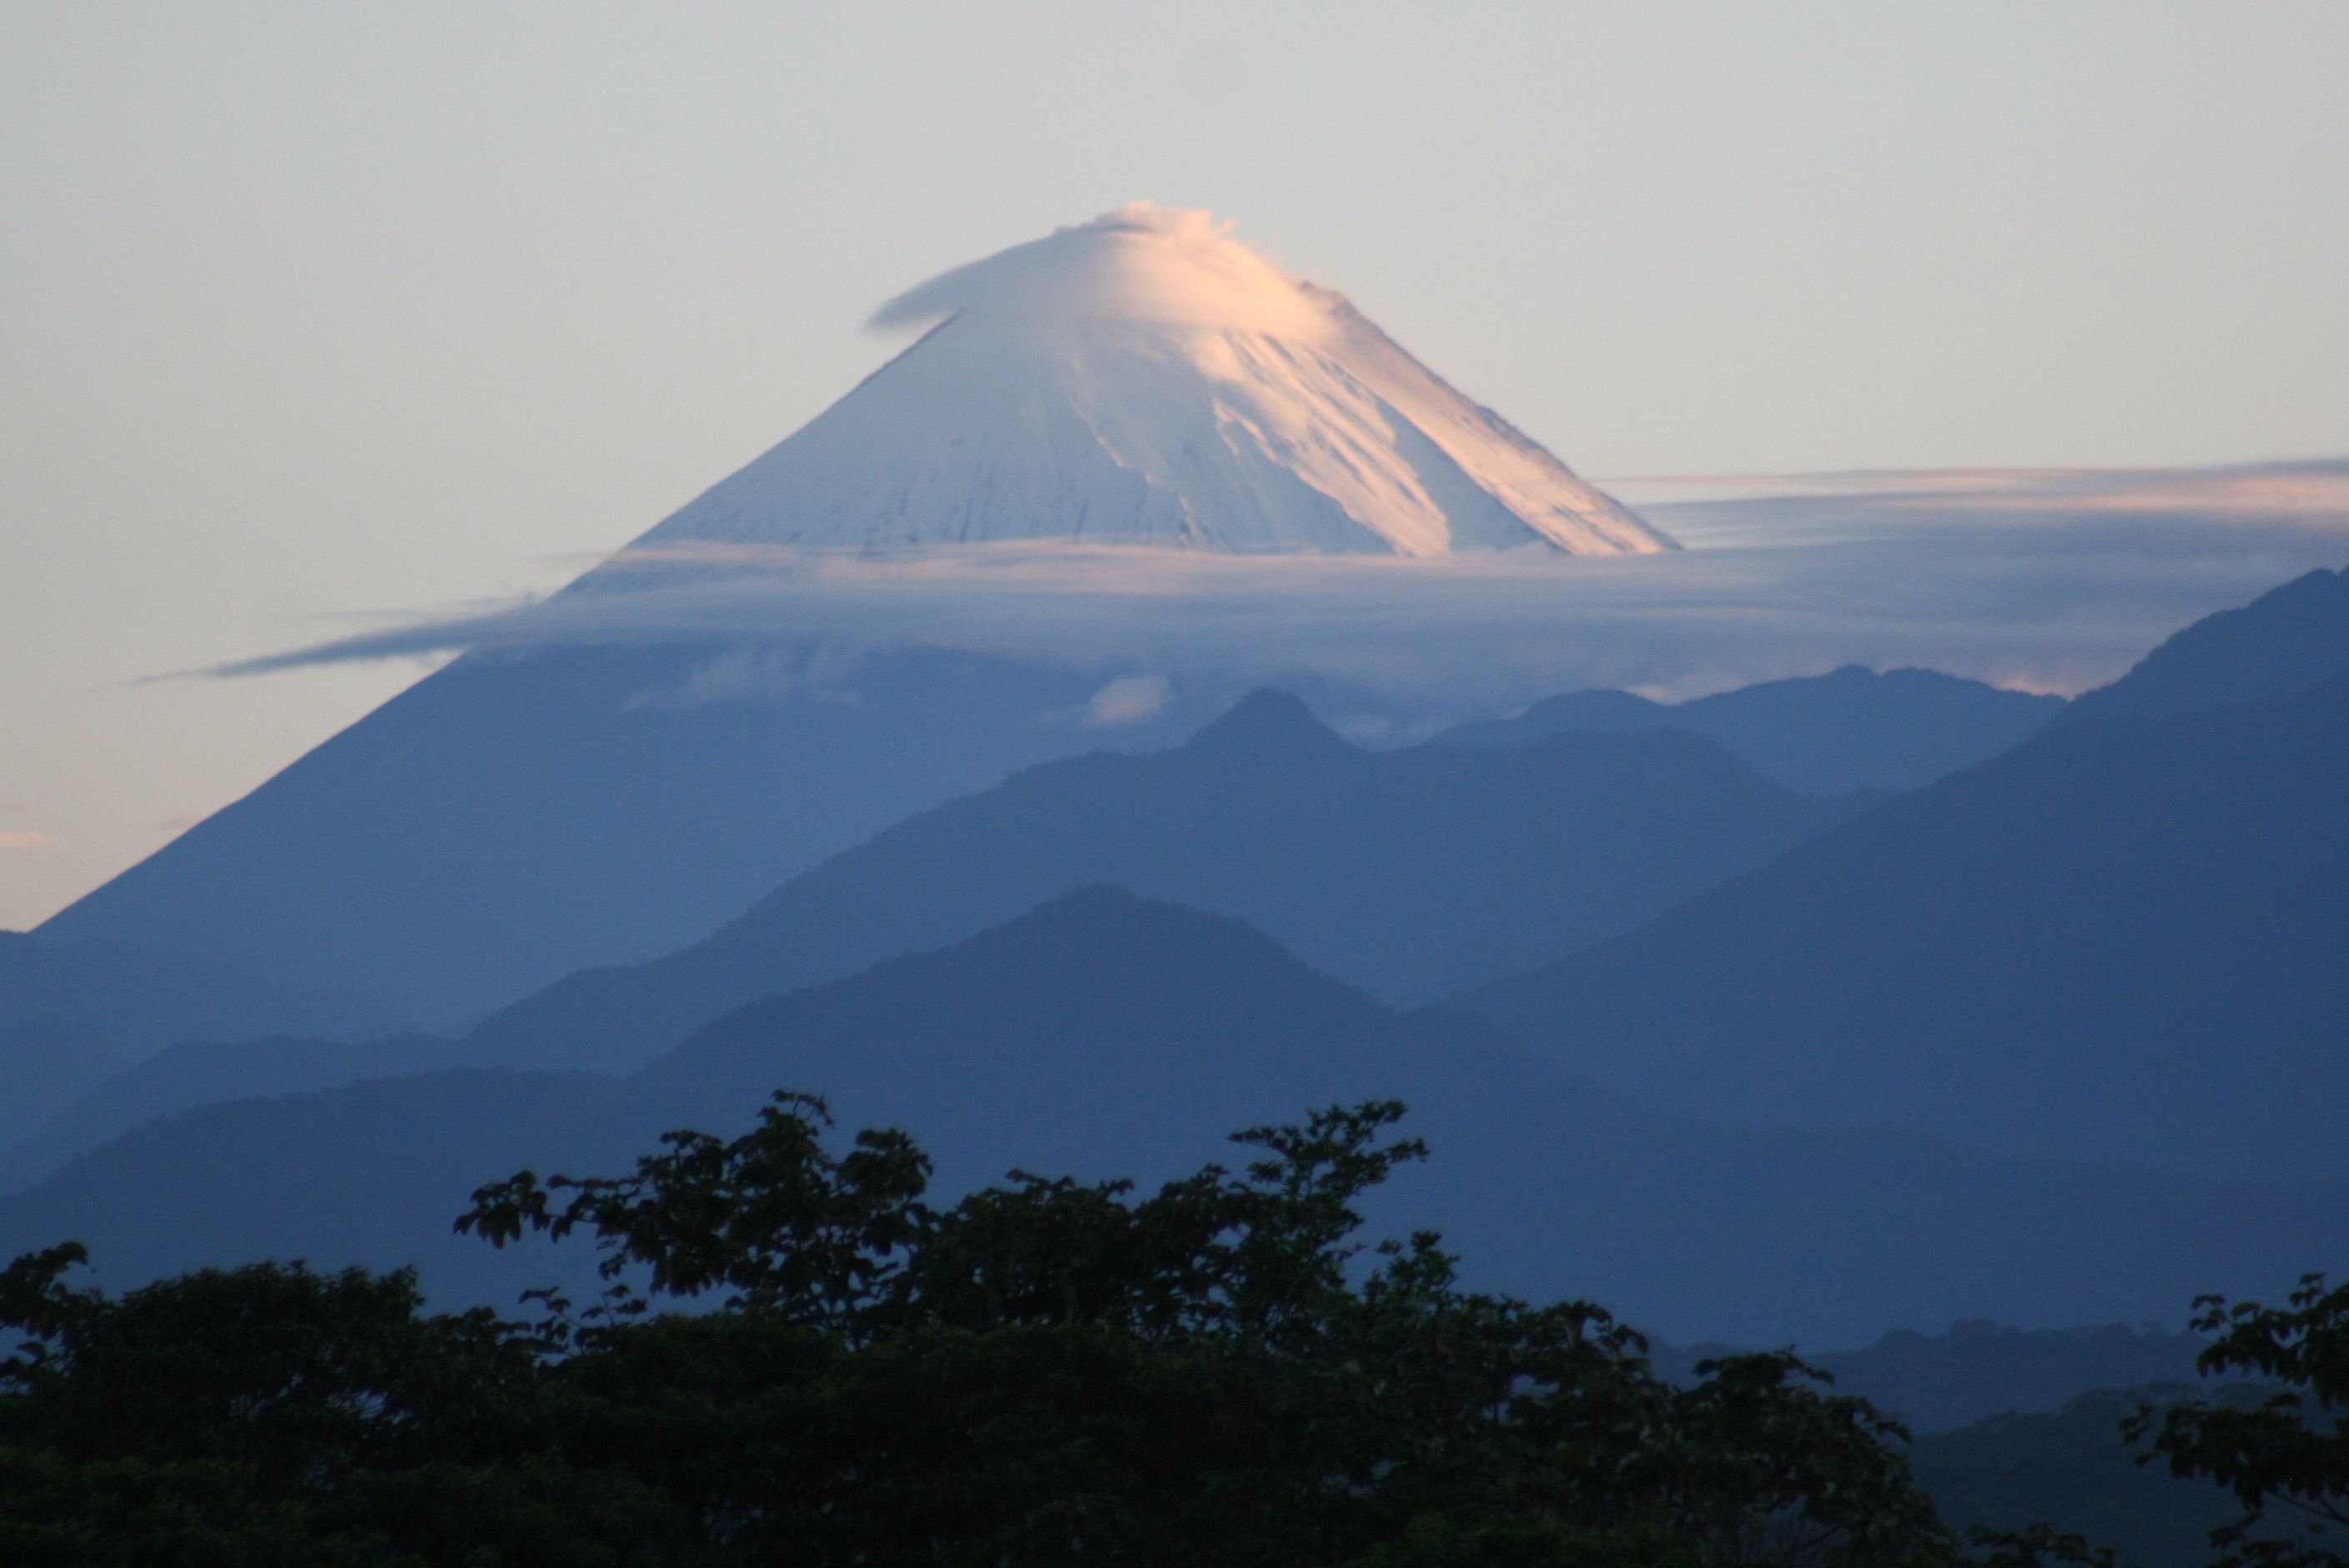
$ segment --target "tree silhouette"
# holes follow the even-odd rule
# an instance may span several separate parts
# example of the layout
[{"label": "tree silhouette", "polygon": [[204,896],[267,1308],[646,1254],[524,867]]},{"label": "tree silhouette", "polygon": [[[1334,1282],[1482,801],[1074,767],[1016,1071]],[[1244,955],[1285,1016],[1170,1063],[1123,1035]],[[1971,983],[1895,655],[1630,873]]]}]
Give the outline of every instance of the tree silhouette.
[{"label": "tree silhouette", "polygon": [[2212,1535],[2222,1568],[2320,1568],[2349,1563],[2349,1284],[2326,1290],[2323,1275],[2309,1274],[2280,1309],[2209,1295],[2198,1299],[2194,1328],[2218,1336],[2199,1358],[2203,1374],[2247,1373],[2281,1386],[2271,1397],[2252,1407],[2194,1400],[2136,1413],[2125,1428],[2131,1441],[2151,1439],[2151,1454],[2165,1458],[2176,1475],[2206,1477],[2230,1489],[2242,1506],[2242,1516]]},{"label": "tree silhouette", "polygon": [[1427,1563],[1945,1566],[1958,1551],[1909,1478],[1897,1427],[1785,1354],[1723,1357],[1682,1387],[1655,1377],[1639,1336],[1588,1303],[1538,1305],[1464,1290],[1434,1235],[1367,1243],[1360,1199],[1424,1150],[1395,1132],[1402,1107],[1377,1101],[1238,1134],[1239,1169],[1211,1165],[1153,1191],[1020,1173],[946,1207],[926,1202],[927,1158],[900,1132],[864,1131],[838,1149],[822,1100],[779,1094],[741,1139],[677,1133],[620,1178],[517,1175],[483,1188],[458,1225],[499,1245],[578,1234],[600,1249],[606,1293],[584,1310],[547,1290],[524,1319],[426,1314],[409,1273],[316,1274],[296,1264],[201,1272],[115,1296],[71,1284],[78,1247],[23,1257],[0,1276],[0,1315],[26,1343],[0,1370],[0,1559],[74,1563],[1239,1564],[1399,1568]]}]

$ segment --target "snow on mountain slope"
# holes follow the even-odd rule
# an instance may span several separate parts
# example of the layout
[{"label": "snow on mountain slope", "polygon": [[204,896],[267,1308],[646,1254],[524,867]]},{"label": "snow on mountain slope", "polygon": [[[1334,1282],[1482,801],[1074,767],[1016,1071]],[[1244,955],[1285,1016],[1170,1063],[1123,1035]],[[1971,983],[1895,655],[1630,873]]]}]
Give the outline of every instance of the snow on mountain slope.
[{"label": "snow on mountain slope", "polygon": [[880,549],[1045,538],[1239,552],[1362,552],[1419,557],[1526,546],[1585,554],[1649,554],[1672,542],[1574,474],[1541,446],[1432,374],[1335,293],[1290,280],[1237,242],[1206,214],[1136,204],[936,277],[882,307],[875,326],[934,325],[917,341],[813,421],[651,531],[636,546],[691,552],[693,545]]}]

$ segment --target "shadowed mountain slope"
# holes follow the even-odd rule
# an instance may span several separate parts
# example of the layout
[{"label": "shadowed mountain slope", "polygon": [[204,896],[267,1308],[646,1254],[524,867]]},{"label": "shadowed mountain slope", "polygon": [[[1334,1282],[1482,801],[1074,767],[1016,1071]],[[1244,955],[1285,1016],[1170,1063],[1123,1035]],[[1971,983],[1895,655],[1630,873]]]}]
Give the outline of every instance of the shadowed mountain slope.
[{"label": "shadowed mountain slope", "polygon": [[60,939],[45,934],[0,932],[0,1032],[44,1016],[67,1019],[107,1038],[129,1057],[140,1057],[174,1041],[202,1037],[232,1039],[295,1032],[328,1038],[361,1037],[397,1027],[393,1016],[348,993],[299,993],[187,951],[129,942]]},{"label": "shadowed mountain slope", "polygon": [[207,1109],[149,1124],[0,1205],[0,1248],[83,1237],[115,1284],[200,1264],[299,1253],[320,1264],[419,1261],[443,1299],[487,1296],[588,1272],[590,1254],[576,1247],[495,1254],[447,1231],[473,1186],[520,1167],[616,1172],[667,1126],[738,1131],[775,1086],[824,1092],[846,1126],[903,1125],[936,1153],[942,1193],[998,1178],[1009,1168],[1156,1180],[1234,1153],[1222,1135],[1338,1100],[1399,1096],[1435,1157],[1402,1175],[1374,1208],[1380,1228],[1442,1227],[1480,1283],[1546,1296],[1586,1294],[1674,1336],[1833,1345],[1959,1311],[2026,1324],[2174,1316],[2195,1288],[2272,1289],[2322,1252],[2348,1191],[2338,1184],[2258,1188],[1983,1157],[1905,1134],[1722,1128],[1653,1112],[1523,1054],[1477,1018],[1437,1010],[1401,1016],[1301,965],[1247,926],[1094,888],[961,944],[741,1009],[631,1079],[498,1071],[441,1073]]},{"label": "shadowed mountain slope", "polygon": [[987,785],[1031,762],[1114,743],[1166,744],[1189,727],[1103,734],[1076,717],[1100,680],[990,660],[916,653],[873,655],[842,677],[788,650],[612,646],[467,656],[429,676],[46,923],[42,934],[184,944],[304,985],[349,984],[429,1026],[461,1025],[585,965],[637,960],[703,936],[788,876],[913,812]]},{"label": "shadowed mountain slope", "polygon": [[374,1078],[404,1076],[462,1065],[457,1046],[436,1037],[404,1037],[358,1043],[280,1038],[228,1042],[192,1042],[172,1046],[135,1065],[120,1062],[109,1075],[63,1100],[37,1127],[20,1129],[16,1144],[0,1151],[0,1191],[27,1185],[53,1172],[75,1155],[98,1147],[147,1121],[222,1101],[314,1091]]},{"label": "shadowed mountain slope", "polygon": [[1721,745],[1776,782],[1816,795],[1867,789],[1908,790],[2000,753],[2033,734],[2064,708],[2062,698],[2014,692],[1922,669],[1904,668],[1879,673],[1852,665],[1819,676],[1772,681],[1669,706],[1618,690],[1588,690],[1545,699],[1513,718],[1461,724],[1436,738],[1441,744],[1481,746],[1516,745],[1557,733],[1671,728],[1700,735]]},{"label": "shadowed mountain slope", "polygon": [[[2179,1479],[2164,1464],[2138,1464],[2145,1449],[2122,1440],[2120,1424],[2144,1404],[2162,1406],[2192,1397],[2224,1404],[2252,1405],[2273,1390],[2256,1384],[2217,1387],[2183,1377],[2162,1382],[2084,1393],[2055,1410],[1992,1416],[1961,1429],[1922,1436],[1911,1450],[1913,1471],[1944,1521],[1954,1528],[2017,1531],[2039,1522],[2112,1548],[2126,1568],[2207,1568],[2215,1560],[2209,1532],[2241,1517],[2242,1509],[2230,1491],[2205,1478]],[[2273,1517],[2261,1534],[2289,1537],[2300,1528],[2296,1519]]]},{"label": "shadowed mountain slope", "polygon": [[2284,695],[2349,678],[2349,571],[2313,571],[2271,591],[2248,605],[2205,617],[2172,635],[2117,682],[2079,698],[2074,716],[2104,717],[2207,709]]},{"label": "shadowed mountain slope", "polygon": [[1626,936],[1475,992],[1466,1000],[1548,1055],[1623,1090],[1696,1112],[1754,1119],[1902,1124],[2013,1150],[2239,1175],[2349,1174],[2338,1109],[2349,1100],[2349,683],[2249,706],[2173,715],[2074,718],[1987,764],[1891,803]]},{"label": "shadowed mountain slope", "polygon": [[0,1148],[26,1136],[57,1108],[70,1105],[131,1065],[131,1058],[118,1048],[109,1037],[88,1026],[55,1014],[41,1014],[0,1030]]},{"label": "shadowed mountain slope", "polygon": [[1801,798],[1767,782],[1712,744],[1679,733],[1564,736],[1506,750],[1439,747],[1371,753],[1345,743],[1286,694],[1257,692],[1176,749],[1150,756],[1093,755],[1044,766],[897,826],[787,883],[708,939],[656,962],[576,975],[489,1020],[471,1041],[483,1059],[516,1065],[634,1067],[701,1022],[760,995],[846,975],[886,957],[964,938],[1078,886],[1101,882],[1254,923],[1318,968],[1394,1001],[1421,1000],[1627,928],[1853,814],[1855,806]]},{"label": "shadowed mountain slope", "polygon": [[[1952,1323],[1940,1333],[1895,1330],[1861,1347],[1810,1353],[1805,1358],[1834,1377],[1837,1392],[1862,1397],[1919,1434],[1953,1430],[2002,1413],[2051,1411],[2086,1392],[2193,1382],[2198,1378],[2197,1357],[2209,1340],[2190,1332],[2114,1324],[2027,1330],[1971,1318]],[[1651,1354],[1661,1373],[1691,1382],[1698,1361],[1742,1346],[1657,1345]]]},{"label": "shadowed mountain slope", "polygon": [[346,994],[296,994],[216,961],[173,949],[121,941],[59,939],[42,934],[0,932],[0,1149],[30,1133],[46,1117],[135,1061],[173,1041],[201,1038],[231,1040],[295,1032],[330,1038],[356,1038],[389,1032],[398,1026],[389,1015]]}]

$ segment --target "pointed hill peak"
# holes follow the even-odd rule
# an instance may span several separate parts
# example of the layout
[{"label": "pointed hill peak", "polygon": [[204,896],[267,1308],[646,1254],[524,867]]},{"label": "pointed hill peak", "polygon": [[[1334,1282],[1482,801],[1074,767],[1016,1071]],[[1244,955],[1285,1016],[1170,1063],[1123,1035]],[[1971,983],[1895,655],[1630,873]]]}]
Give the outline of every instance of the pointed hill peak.
[{"label": "pointed hill peak", "polygon": [[1301,698],[1273,687],[1259,687],[1245,695],[1226,712],[1198,730],[1181,749],[1188,753],[1219,758],[1265,758],[1288,759],[1302,756],[1339,756],[1358,750],[1318,718]]},{"label": "pointed hill peak", "polygon": [[[849,978],[761,997],[708,1023],[638,1075],[648,1084],[690,1076],[721,1061],[762,1062],[774,1058],[778,1042],[799,1042],[847,1012],[958,1020],[987,1014],[1009,1021],[1024,1051],[1056,1035],[1081,1047],[1081,1057],[1094,1062],[1134,1052],[1137,1042],[1157,1038],[1185,1052],[1229,1052],[1220,1024],[1240,1020],[1244,1031],[1268,1038],[1282,1034],[1367,1040],[1392,1027],[1393,1014],[1367,994],[1309,966],[1279,943],[1246,921],[1140,896],[1112,884],[1092,884],[1058,895],[1021,914],[947,946],[893,958]],[[955,1031],[943,1026],[886,1029],[873,1049],[901,1050]]]},{"label": "pointed hill peak", "polygon": [[2116,682],[2075,699],[2071,711],[2077,717],[2164,714],[2235,706],[2298,692],[2349,676],[2349,572],[2319,569],[2282,584],[2245,605],[2206,616],[2171,635]]}]

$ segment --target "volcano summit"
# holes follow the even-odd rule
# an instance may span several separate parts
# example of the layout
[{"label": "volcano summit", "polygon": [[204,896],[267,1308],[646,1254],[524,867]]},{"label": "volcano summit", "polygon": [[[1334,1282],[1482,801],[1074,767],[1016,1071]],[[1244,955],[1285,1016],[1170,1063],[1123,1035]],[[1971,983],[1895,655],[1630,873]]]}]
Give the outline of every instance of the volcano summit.
[{"label": "volcano summit", "polygon": [[1602,556],[1657,552],[1671,542],[1571,472],[1547,449],[1430,372],[1334,292],[1291,280],[1234,240],[1206,214],[1137,203],[943,274],[898,296],[875,314],[875,327],[928,326],[920,339],[811,423],[652,531],[640,544],[724,543],[874,549],[1050,538],[1244,552],[1369,552],[1416,557],[1532,545]]}]

